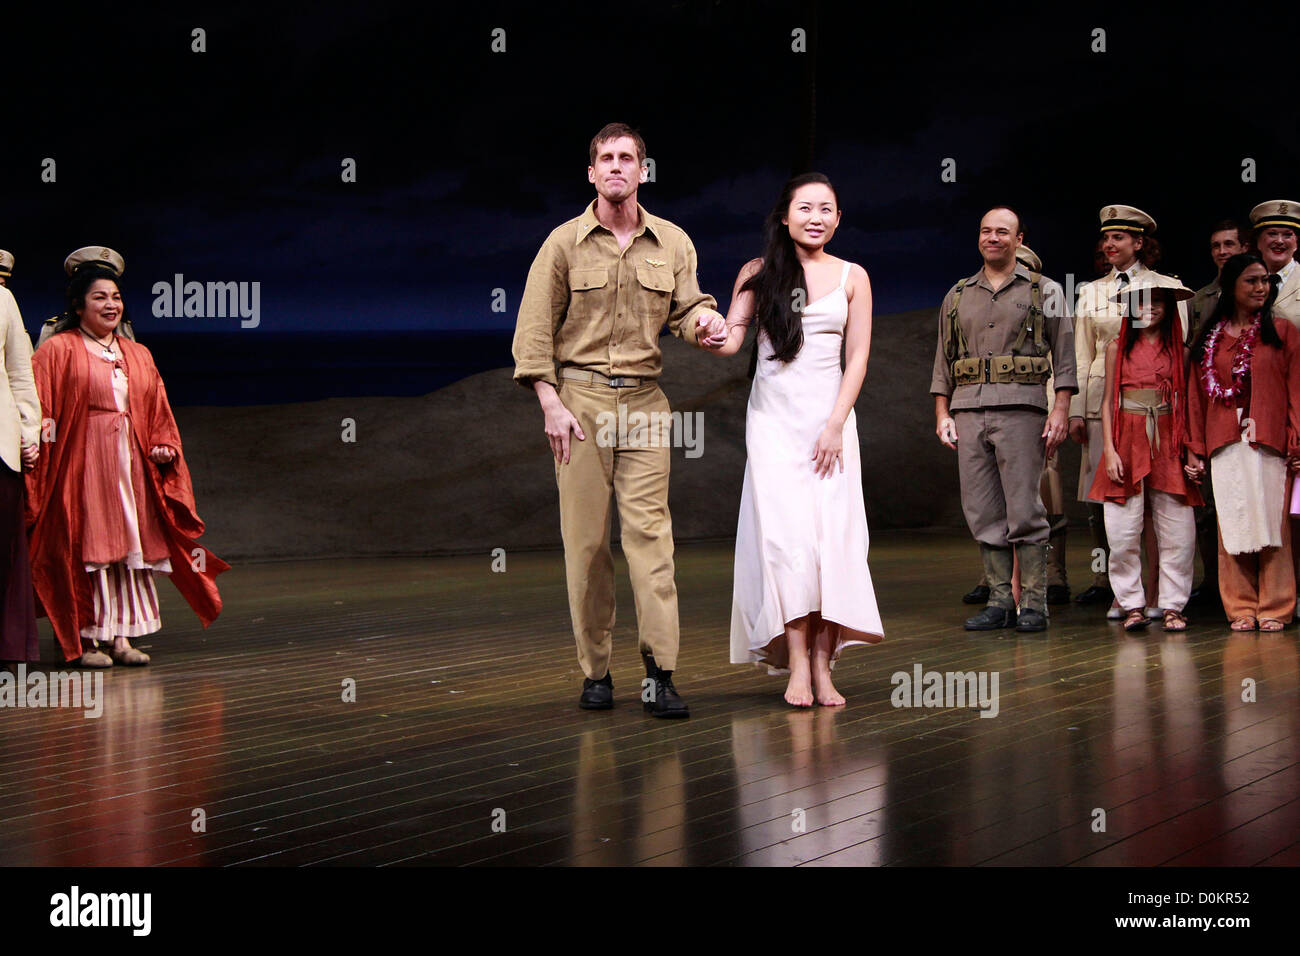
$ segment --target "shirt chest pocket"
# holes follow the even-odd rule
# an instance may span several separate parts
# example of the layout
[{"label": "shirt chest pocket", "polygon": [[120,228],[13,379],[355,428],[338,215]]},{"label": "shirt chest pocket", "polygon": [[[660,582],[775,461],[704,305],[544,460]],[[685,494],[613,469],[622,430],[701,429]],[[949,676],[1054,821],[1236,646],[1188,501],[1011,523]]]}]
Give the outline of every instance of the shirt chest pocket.
[{"label": "shirt chest pocket", "polygon": [[672,293],[675,287],[675,280],[671,271],[666,267],[655,267],[645,264],[636,266],[637,283],[633,290],[634,294],[633,309],[638,314],[662,322],[668,318]]},{"label": "shirt chest pocket", "polygon": [[587,318],[601,311],[607,296],[605,290],[609,282],[608,271],[604,268],[571,268],[569,272],[570,301],[567,318]]}]

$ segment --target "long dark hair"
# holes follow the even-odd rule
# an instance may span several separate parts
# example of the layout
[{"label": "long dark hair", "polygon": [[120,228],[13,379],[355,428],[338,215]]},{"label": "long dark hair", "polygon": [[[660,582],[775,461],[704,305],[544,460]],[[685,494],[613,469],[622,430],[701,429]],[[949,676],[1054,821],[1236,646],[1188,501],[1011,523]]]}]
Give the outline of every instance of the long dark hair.
[{"label": "long dark hair", "polygon": [[[1139,338],[1139,330],[1133,324],[1134,319],[1140,316],[1139,304],[1142,297],[1147,296],[1158,297],[1163,304],[1163,315],[1160,326],[1157,330],[1159,334],[1159,348],[1173,356],[1176,365],[1181,363],[1182,356],[1181,345],[1181,319],[1177,306],[1177,301],[1171,293],[1158,287],[1146,287],[1129,293],[1122,337],[1123,343],[1123,354],[1126,358]],[[1175,337],[1175,326],[1179,334]]]},{"label": "long dark hair", "polygon": [[[1253,264],[1264,264],[1259,256],[1247,253],[1243,253],[1232,256],[1224,263],[1220,278],[1221,291],[1214,309],[1201,326],[1191,350],[1192,361],[1199,362],[1204,358],[1206,341],[1216,326],[1223,320],[1231,319],[1236,309],[1235,290],[1237,282],[1245,270]],[[1284,346],[1277,332],[1271,310],[1277,293],[1277,286],[1272,286],[1260,314],[1260,338],[1264,343],[1280,349]]]},{"label": "long dark hair", "polygon": [[[1124,364],[1140,335],[1133,323],[1135,316],[1140,315],[1140,299],[1146,295],[1159,296],[1163,303],[1163,316],[1159,329],[1159,348],[1167,353],[1171,361],[1172,373],[1170,381],[1160,386],[1166,400],[1172,404],[1173,416],[1173,433],[1176,455],[1180,457],[1187,440],[1186,400],[1187,382],[1187,369],[1184,357],[1182,321],[1172,290],[1147,287],[1128,294],[1128,306],[1118,340],[1119,348],[1113,372],[1115,383],[1123,383]],[[1112,410],[1112,435],[1120,434],[1122,403],[1116,401]]]},{"label": "long dark hair", "polygon": [[808,297],[805,275],[787,226],[781,221],[787,217],[794,193],[802,186],[814,183],[825,185],[838,197],[833,186],[825,175],[813,172],[794,177],[785,184],[778,200],[766,219],[764,229],[764,249],[760,269],[742,285],[741,291],[753,291],[755,299],[754,323],[759,331],[766,334],[774,352],[772,360],[790,363],[795,358],[803,344],[802,315],[795,307],[796,297],[806,305]]},{"label": "long dark hair", "polygon": [[[97,262],[88,262],[75,269],[69,281],[65,296],[66,310],[57,320],[53,329],[54,334],[78,327],[81,320],[77,313],[78,309],[84,308],[86,295],[95,281],[101,279],[107,279],[114,282],[121,294],[122,290],[121,280],[117,273]],[[118,329],[128,322],[126,307],[123,302]]]}]

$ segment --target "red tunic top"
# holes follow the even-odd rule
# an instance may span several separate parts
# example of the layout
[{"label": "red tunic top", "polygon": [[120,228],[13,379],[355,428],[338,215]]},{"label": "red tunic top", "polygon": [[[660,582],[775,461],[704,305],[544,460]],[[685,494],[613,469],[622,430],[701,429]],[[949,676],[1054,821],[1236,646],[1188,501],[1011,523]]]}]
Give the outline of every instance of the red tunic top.
[{"label": "red tunic top", "polygon": [[[1242,418],[1254,421],[1254,445],[1264,445],[1284,455],[1300,454],[1300,329],[1285,320],[1274,322],[1284,348],[1280,349],[1258,340],[1253,351],[1249,396],[1243,403]],[[1202,457],[1242,438],[1242,427],[1238,422],[1236,406],[1210,400],[1205,391],[1202,363],[1195,363],[1189,381],[1189,448]],[[1232,384],[1232,366],[1239,350],[1240,340],[1224,332],[1215,357],[1216,378],[1226,387]]]},{"label": "red tunic top", "polygon": [[[91,361],[79,332],[72,330],[52,336],[32,356],[33,373],[43,413],[42,450],[37,466],[27,474],[27,519],[33,583],[42,613],[47,614],[66,660],[81,656],[80,629],[94,620],[90,579],[84,568],[87,532],[85,508],[88,456],[96,451],[89,439],[91,410]],[[146,348],[121,337],[117,339],[130,382],[127,419],[133,457],[140,459],[143,479],[138,491],[158,520],[172,567],[171,580],[206,627],[218,616],[222,602],[214,579],[230,566],[195,542],[205,527],[196,512],[190,477],[176,424],[150,353]],[[171,447],[177,454],[172,462],[162,466],[147,460],[148,450],[157,444]]]},{"label": "red tunic top", "polygon": [[[1171,408],[1170,412],[1156,417],[1160,448],[1154,449],[1148,439],[1145,413],[1119,410],[1117,434],[1113,436],[1117,453],[1123,465],[1123,481],[1117,482],[1110,480],[1103,463],[1098,466],[1089,493],[1089,499],[1122,503],[1137,493],[1143,486],[1179,496],[1186,505],[1200,505],[1204,502],[1195,484],[1187,479],[1183,470],[1183,450],[1175,435],[1175,415],[1186,415],[1186,408]],[[1119,387],[1114,399],[1118,405],[1122,400],[1122,391],[1130,389],[1155,389],[1161,393],[1163,403],[1176,405],[1172,376],[1182,374],[1181,362],[1159,344],[1138,336],[1129,353],[1119,363]]]},{"label": "red tunic top", "polygon": [[[133,549],[126,521],[119,471],[123,468],[120,438],[122,429],[131,427],[129,405],[130,388],[136,384],[128,380],[128,409],[119,412],[114,392],[113,374],[115,367],[127,371],[123,362],[109,363],[92,353],[88,364],[85,474],[83,488],[83,513],[85,522],[82,558],[90,564],[111,564],[125,561]],[[167,543],[147,488],[144,459],[137,453],[130,453],[130,478],[142,560],[148,564],[155,564],[168,557]]]}]

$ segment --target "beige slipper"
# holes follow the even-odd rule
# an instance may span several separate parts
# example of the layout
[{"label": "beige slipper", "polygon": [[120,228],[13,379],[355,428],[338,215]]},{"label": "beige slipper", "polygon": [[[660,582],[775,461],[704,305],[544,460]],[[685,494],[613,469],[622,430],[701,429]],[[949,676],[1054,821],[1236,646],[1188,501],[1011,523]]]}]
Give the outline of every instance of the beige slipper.
[{"label": "beige slipper", "polygon": [[132,647],[120,652],[115,650],[112,655],[113,660],[117,663],[126,666],[143,666],[150,663],[150,656],[139,650]]},{"label": "beige slipper", "polygon": [[113,661],[108,655],[97,649],[85,651],[78,662],[81,667],[98,669],[109,668],[113,666]]}]

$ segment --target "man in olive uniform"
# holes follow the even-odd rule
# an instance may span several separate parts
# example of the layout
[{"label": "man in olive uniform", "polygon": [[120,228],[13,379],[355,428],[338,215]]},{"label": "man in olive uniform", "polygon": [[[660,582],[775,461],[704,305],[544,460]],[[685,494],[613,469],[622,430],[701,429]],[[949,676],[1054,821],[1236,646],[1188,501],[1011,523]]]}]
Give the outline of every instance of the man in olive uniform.
[{"label": "man in olive uniform", "polygon": [[5,250],[0,250],[0,286],[7,286],[8,280],[11,278],[15,260],[13,254]]},{"label": "man in olive uniform", "polygon": [[1222,220],[1213,227],[1210,239],[1210,252],[1216,268],[1216,276],[1214,280],[1196,291],[1189,305],[1187,327],[1185,331],[1188,343],[1193,341],[1201,326],[1217,305],[1221,291],[1219,285],[1222,267],[1230,257],[1247,251],[1240,225],[1232,220]]},{"label": "man in olive uniform", "polygon": [[1300,234],[1300,203],[1286,200],[1274,200],[1257,205],[1250,214],[1253,231],[1253,242],[1270,275],[1270,280],[1277,291],[1272,307],[1273,317],[1283,317],[1300,327],[1300,267],[1296,263],[1297,239]]},{"label": "man in olive uniform", "polygon": [[[124,272],[125,265],[123,257],[111,248],[99,246],[86,246],[73,251],[65,260],[64,269],[70,280],[78,266],[90,262],[94,262],[114,273],[119,280]],[[63,316],[55,316],[48,319],[43,323],[37,342],[38,349],[54,332],[56,324]],[[125,338],[136,340],[130,320],[124,316],[117,331]]]},{"label": "man in olive uniform", "polygon": [[[1016,626],[1019,631],[1040,631],[1046,628],[1045,553],[1051,530],[1039,490],[1045,459],[1055,453],[1066,434],[1070,396],[1077,390],[1072,329],[1062,287],[1017,263],[1016,252],[1024,242],[1019,216],[1008,207],[994,207],[981,219],[978,247],[985,264],[978,273],[957,283],[942,302],[931,392],[935,396],[936,432],[943,444],[958,451],[963,510],[972,533],[980,545],[990,592],[986,609],[964,623],[970,631]],[[1015,556],[1019,557],[1022,582],[1021,610],[1018,618],[1010,583]],[[1052,376],[1055,392],[1049,414],[1045,385]]]},{"label": "man in olive uniform", "polygon": [[645,211],[637,201],[638,186],[649,178],[642,137],[624,124],[608,124],[590,142],[588,177],[598,195],[582,214],[555,229],[545,241],[530,270],[519,311],[513,349],[516,382],[537,392],[555,461],[570,608],[579,661],[586,675],[579,707],[607,710],[613,702],[609,665],[615,613],[613,562],[609,543],[611,490],[618,503],[622,541],[636,600],[640,645],[647,676],[642,697],[647,711],[658,717],[686,717],[690,713],[671,682],[678,652],[679,624],[668,499],[669,447],[662,440],[645,441],[631,433],[607,440],[609,420],[632,421],[670,415],[669,404],[656,382],[663,364],[658,339],[663,326],[693,345],[725,342],[725,319],[715,311],[715,300],[698,289],[696,252],[682,229]]},{"label": "man in olive uniform", "polygon": [[[1068,524],[1058,455],[1054,454],[1047,459],[1040,483],[1040,493],[1047,512],[1051,530],[1047,555],[1047,605],[1067,604],[1070,598],[1065,553]],[[1016,254],[1016,260],[1032,273],[1042,273],[1041,258],[1026,244],[1022,243]],[[986,576],[981,575],[979,583],[961,599],[964,604],[986,604],[990,591]],[[1049,378],[1046,389],[1049,400],[1054,398],[1053,381]]]}]

